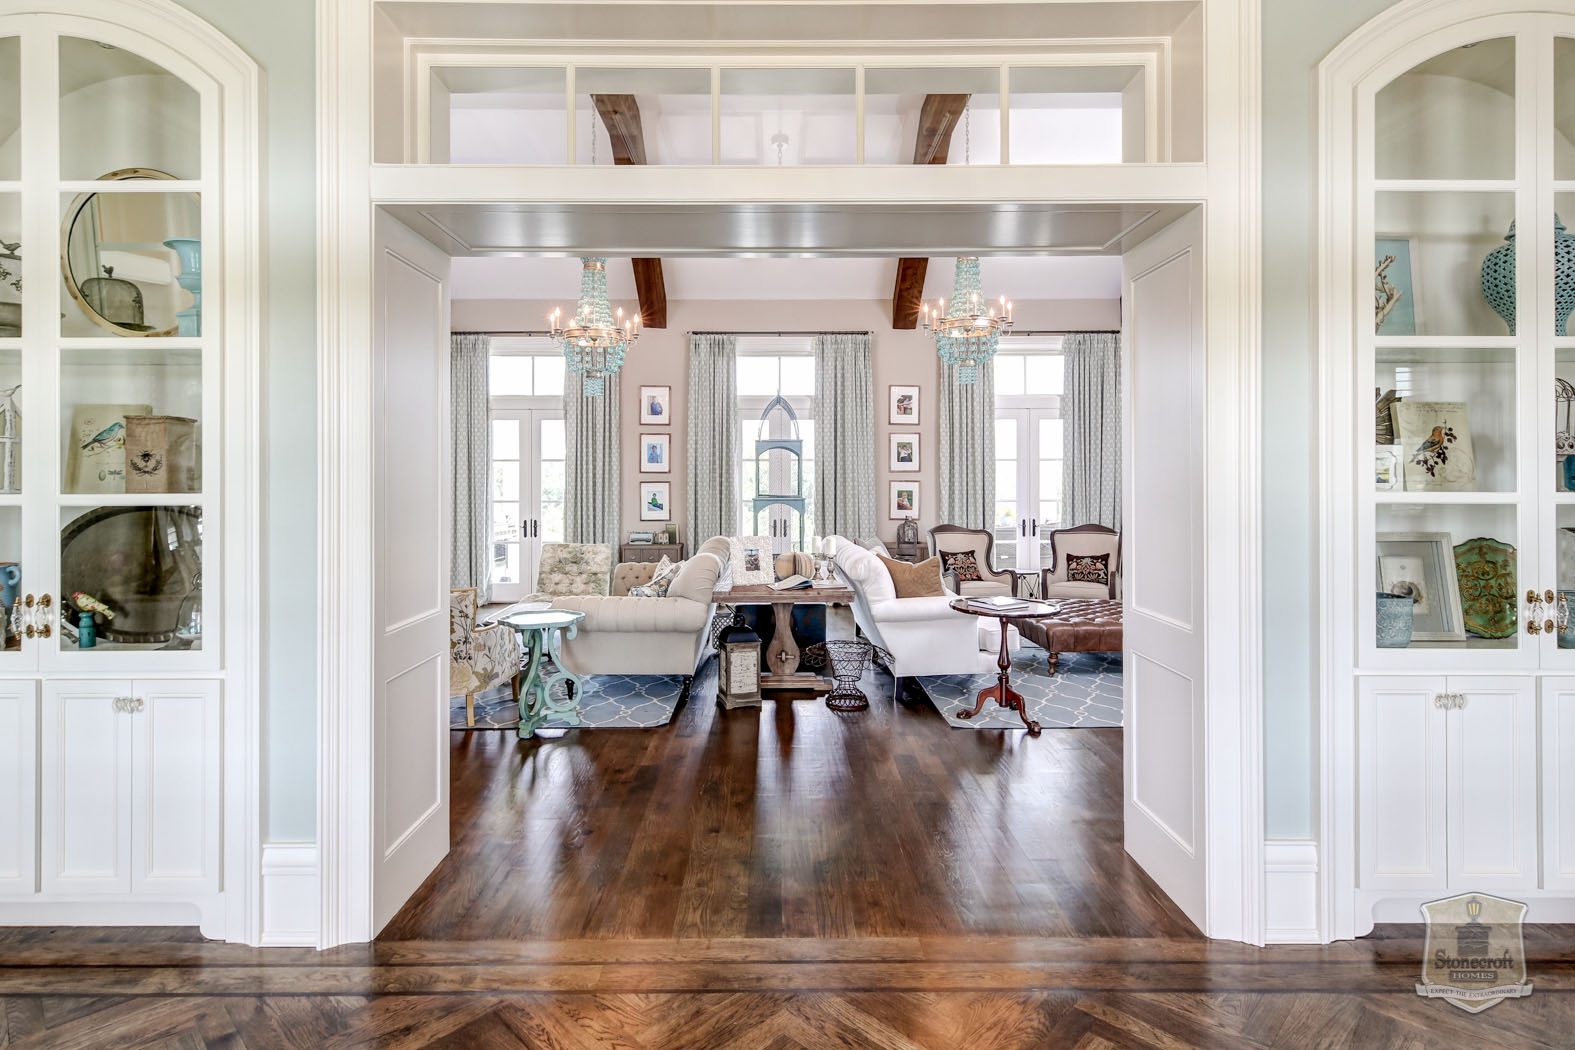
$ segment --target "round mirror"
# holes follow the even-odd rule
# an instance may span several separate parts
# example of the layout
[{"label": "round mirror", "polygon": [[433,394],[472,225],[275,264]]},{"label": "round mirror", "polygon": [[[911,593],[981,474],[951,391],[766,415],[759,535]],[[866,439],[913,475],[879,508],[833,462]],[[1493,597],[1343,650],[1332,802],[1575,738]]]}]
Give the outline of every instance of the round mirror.
[{"label": "round mirror", "polygon": [[[200,246],[200,203],[195,193],[116,192],[106,191],[78,195],[66,209],[61,236],[62,271],[67,291],[85,316],[95,324],[118,335],[147,337],[200,334],[200,256],[192,246]],[[102,175],[104,181],[174,179],[169,173],[136,167]]]}]

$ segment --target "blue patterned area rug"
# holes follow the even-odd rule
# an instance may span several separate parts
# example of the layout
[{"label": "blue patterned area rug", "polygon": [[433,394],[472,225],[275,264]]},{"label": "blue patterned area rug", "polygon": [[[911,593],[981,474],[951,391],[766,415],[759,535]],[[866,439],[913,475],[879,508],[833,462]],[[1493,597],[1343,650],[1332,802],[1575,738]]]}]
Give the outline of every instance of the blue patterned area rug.
[{"label": "blue patterned area rug", "polygon": [[[1063,653],[1055,676],[1048,676],[1045,651],[1026,644],[1013,658],[1010,686],[1028,700],[1029,716],[1046,727],[1073,728],[1118,727],[1123,725],[1122,657],[1120,653]],[[1016,712],[989,701],[973,720],[958,719],[957,712],[973,709],[979,691],[997,683],[993,674],[921,676],[917,680],[937,710],[955,728],[994,729],[1025,729]]]},{"label": "blue patterned area rug", "polygon": [[[682,690],[683,676],[597,675],[585,677],[585,691],[580,708],[583,728],[647,728],[665,725],[671,720]],[[506,684],[478,695],[475,701],[475,729],[512,730],[518,725],[518,705],[513,701],[510,686]],[[451,729],[466,731],[465,697],[459,696],[450,699]],[[550,721],[545,727],[560,727],[565,723]]]}]

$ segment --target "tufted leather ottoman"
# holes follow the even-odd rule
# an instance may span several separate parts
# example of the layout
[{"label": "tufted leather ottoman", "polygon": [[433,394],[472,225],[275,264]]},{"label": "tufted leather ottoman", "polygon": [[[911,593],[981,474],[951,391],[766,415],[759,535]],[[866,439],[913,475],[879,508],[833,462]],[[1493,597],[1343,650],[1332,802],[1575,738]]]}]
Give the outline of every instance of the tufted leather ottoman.
[{"label": "tufted leather ottoman", "polygon": [[1023,637],[1047,651],[1049,672],[1054,675],[1061,652],[1101,652],[1120,651],[1123,647],[1123,607],[1120,601],[1101,599],[1063,599],[1054,602],[1058,609],[1053,616],[1036,620],[1020,620],[1015,623]]}]

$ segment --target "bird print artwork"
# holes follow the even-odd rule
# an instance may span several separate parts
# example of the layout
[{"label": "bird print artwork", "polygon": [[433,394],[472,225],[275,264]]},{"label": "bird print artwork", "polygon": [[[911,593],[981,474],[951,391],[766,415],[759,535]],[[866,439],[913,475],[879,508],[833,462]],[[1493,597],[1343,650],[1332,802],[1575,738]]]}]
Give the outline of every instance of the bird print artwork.
[{"label": "bird print artwork", "polygon": [[1429,434],[1414,450],[1411,457],[1411,462],[1424,468],[1429,476],[1436,476],[1438,470],[1448,463],[1450,446],[1457,440],[1456,432],[1446,419],[1434,426]]},{"label": "bird print artwork", "polygon": [[124,436],[125,426],[123,421],[117,421],[102,429],[82,444],[81,448],[84,453],[91,454],[124,446]]}]

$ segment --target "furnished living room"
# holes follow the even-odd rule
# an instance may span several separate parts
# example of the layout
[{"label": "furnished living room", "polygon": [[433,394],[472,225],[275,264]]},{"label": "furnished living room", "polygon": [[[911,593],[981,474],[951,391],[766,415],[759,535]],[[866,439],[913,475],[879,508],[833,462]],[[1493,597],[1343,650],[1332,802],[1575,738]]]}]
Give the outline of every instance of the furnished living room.
[{"label": "furnished living room", "polygon": [[[385,937],[1119,935],[1196,929],[1122,848],[1122,260],[1044,257],[928,260],[687,258],[657,261],[661,293],[625,258],[456,258],[452,281],[453,572],[450,687],[452,850],[388,926]],[[504,893],[475,894],[467,874],[495,864],[539,875]]]}]

